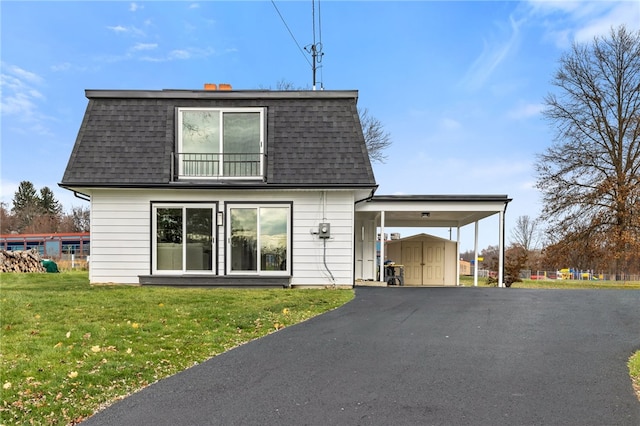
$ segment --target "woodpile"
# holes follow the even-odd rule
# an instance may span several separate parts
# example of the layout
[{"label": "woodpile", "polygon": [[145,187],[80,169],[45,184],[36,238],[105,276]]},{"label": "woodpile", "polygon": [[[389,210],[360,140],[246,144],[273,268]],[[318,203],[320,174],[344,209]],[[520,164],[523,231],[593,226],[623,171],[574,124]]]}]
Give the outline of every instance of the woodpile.
[{"label": "woodpile", "polygon": [[0,250],[0,272],[35,272],[44,273],[46,271],[41,262],[41,258],[38,251],[35,249],[31,249],[26,251],[10,251]]}]

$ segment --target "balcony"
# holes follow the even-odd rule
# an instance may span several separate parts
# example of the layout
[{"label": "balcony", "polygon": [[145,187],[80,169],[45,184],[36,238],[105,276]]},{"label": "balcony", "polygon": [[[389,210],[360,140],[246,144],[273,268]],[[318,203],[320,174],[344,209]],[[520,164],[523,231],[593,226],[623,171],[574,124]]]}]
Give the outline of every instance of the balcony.
[{"label": "balcony", "polygon": [[177,173],[171,174],[179,179],[193,178],[196,179],[264,179],[264,173],[265,155],[258,153],[227,153],[223,154],[213,153],[173,153],[173,164]]}]

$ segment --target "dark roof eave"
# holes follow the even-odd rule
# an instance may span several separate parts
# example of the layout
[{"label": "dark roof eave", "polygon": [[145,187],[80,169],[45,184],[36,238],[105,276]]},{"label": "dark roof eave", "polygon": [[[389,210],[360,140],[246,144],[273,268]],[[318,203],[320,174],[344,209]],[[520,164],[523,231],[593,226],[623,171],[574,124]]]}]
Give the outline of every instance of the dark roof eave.
[{"label": "dark roof eave", "polygon": [[320,91],[302,90],[297,91],[257,90],[234,90],[230,91],[220,90],[174,90],[170,89],[160,90],[113,90],[87,89],[84,94],[88,99],[105,98],[140,99],[221,99],[302,99],[337,98],[358,99],[358,90],[324,90]]},{"label": "dark roof eave", "polygon": [[449,201],[468,202],[503,202],[508,203],[513,200],[506,195],[490,194],[486,195],[478,194],[439,194],[435,195],[374,195],[369,201],[388,202],[422,202],[427,201],[431,202],[438,201],[445,202]]},{"label": "dark roof eave", "polygon": [[228,190],[249,189],[267,190],[280,189],[373,189],[377,188],[377,184],[373,183],[353,184],[324,184],[320,183],[316,184],[275,184],[237,183],[237,182],[225,184],[217,183],[208,183],[176,182],[157,184],[112,183],[107,184],[85,183],[75,183],[63,182],[58,184],[62,188],[72,190],[75,188],[98,188],[129,189],[210,189]]}]

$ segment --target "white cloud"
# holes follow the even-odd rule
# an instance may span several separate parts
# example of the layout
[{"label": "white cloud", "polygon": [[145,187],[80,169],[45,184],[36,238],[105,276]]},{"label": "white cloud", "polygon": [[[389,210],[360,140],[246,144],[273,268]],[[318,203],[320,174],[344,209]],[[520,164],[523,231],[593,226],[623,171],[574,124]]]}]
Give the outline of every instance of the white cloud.
[{"label": "white cloud", "polygon": [[107,26],[107,28],[117,33],[124,33],[128,31],[125,27],[119,25],[117,26]]},{"label": "white cloud", "polygon": [[528,3],[529,9],[528,13],[531,17],[541,19],[546,32],[545,36],[559,48],[566,49],[574,42],[585,43],[591,42],[595,36],[606,36],[612,28],[625,24],[629,30],[640,30],[640,7],[636,1],[589,1],[581,0],[556,2],[552,1],[530,0]]},{"label": "white cloud", "polygon": [[25,80],[30,83],[39,84],[43,83],[43,78],[36,74],[32,72],[23,69],[17,66],[8,64],[2,63],[2,67],[6,69],[10,74],[12,74],[17,78],[21,80]]},{"label": "white cloud", "polygon": [[511,119],[517,120],[524,119],[537,116],[543,111],[544,105],[539,103],[531,104],[526,104],[522,103],[517,106],[511,110],[507,112],[507,117]]},{"label": "white cloud", "polygon": [[71,68],[71,64],[69,62],[65,62],[63,63],[55,64],[50,67],[51,70],[55,72],[67,71],[68,70]]},{"label": "white cloud", "polygon": [[117,34],[126,34],[136,36],[143,36],[145,35],[144,31],[143,31],[138,28],[134,26],[132,26],[126,27],[121,25],[118,25],[114,26],[107,26],[106,28],[112,31]]},{"label": "white cloud", "polygon": [[192,3],[189,5],[189,9],[196,9],[200,7],[201,6],[197,3]]},{"label": "white cloud", "polygon": [[135,12],[140,9],[143,9],[144,7],[143,5],[139,5],[139,4],[135,2],[131,2],[129,7],[129,11],[134,12]]},{"label": "white cloud", "polygon": [[11,203],[14,195],[18,188],[18,183],[16,182],[4,180],[0,180],[0,200],[2,203],[6,203],[7,207],[11,209]]},{"label": "white cloud", "polygon": [[33,115],[33,111],[36,110],[36,105],[26,93],[22,92],[23,93],[15,93],[8,96],[4,95],[1,104],[1,110],[3,115],[11,115],[27,117]]},{"label": "white cloud", "polygon": [[1,105],[2,114],[13,115],[19,116],[23,119],[34,117],[37,108],[35,101],[44,99],[44,96],[31,84],[42,84],[43,78],[34,73],[27,71],[19,67],[9,64],[2,63],[2,66],[6,72],[0,74],[0,86],[3,90]]},{"label": "white cloud", "polygon": [[191,56],[190,52],[186,50],[182,49],[176,49],[178,50],[174,50],[169,53],[169,59],[189,59]]},{"label": "white cloud", "polygon": [[178,60],[184,60],[207,57],[214,54],[215,50],[212,48],[191,48],[178,49],[174,49],[164,56],[161,55],[157,56],[144,56],[138,59],[145,61],[152,62],[162,62]]},{"label": "white cloud", "polygon": [[451,118],[443,118],[441,121],[441,126],[445,129],[450,130],[454,130],[458,129],[462,127],[461,123]]},{"label": "white cloud", "polygon": [[512,16],[509,17],[509,28],[502,31],[506,33],[506,37],[503,36],[501,40],[495,41],[489,41],[485,40],[483,51],[467,71],[461,82],[462,86],[472,90],[480,88],[490,78],[493,73],[512,52],[516,47],[519,41],[520,35],[520,28],[523,22],[522,20],[517,20]]},{"label": "white cloud", "polygon": [[148,50],[152,50],[157,48],[159,44],[153,43],[137,43],[130,49],[134,51]]}]

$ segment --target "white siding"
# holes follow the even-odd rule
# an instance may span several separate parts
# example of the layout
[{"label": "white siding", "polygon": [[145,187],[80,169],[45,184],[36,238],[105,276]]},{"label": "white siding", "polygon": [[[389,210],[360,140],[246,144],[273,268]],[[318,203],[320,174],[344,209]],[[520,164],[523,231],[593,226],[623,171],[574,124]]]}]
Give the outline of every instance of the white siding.
[{"label": "white siding", "polygon": [[[302,286],[353,285],[353,275],[354,195],[352,191],[254,191],[152,190],[121,189],[117,190],[93,189],[91,193],[91,254],[90,279],[92,283],[138,283],[138,276],[150,274],[151,250],[151,202],[218,202],[219,211],[225,212],[225,202],[257,203],[262,202],[293,202],[292,247],[292,286]],[[218,272],[224,275],[224,258],[225,254],[224,227],[219,227],[218,244]],[[331,237],[325,241],[317,236],[318,225],[323,222],[331,224]],[[326,243],[326,256],[323,250]]]}]

